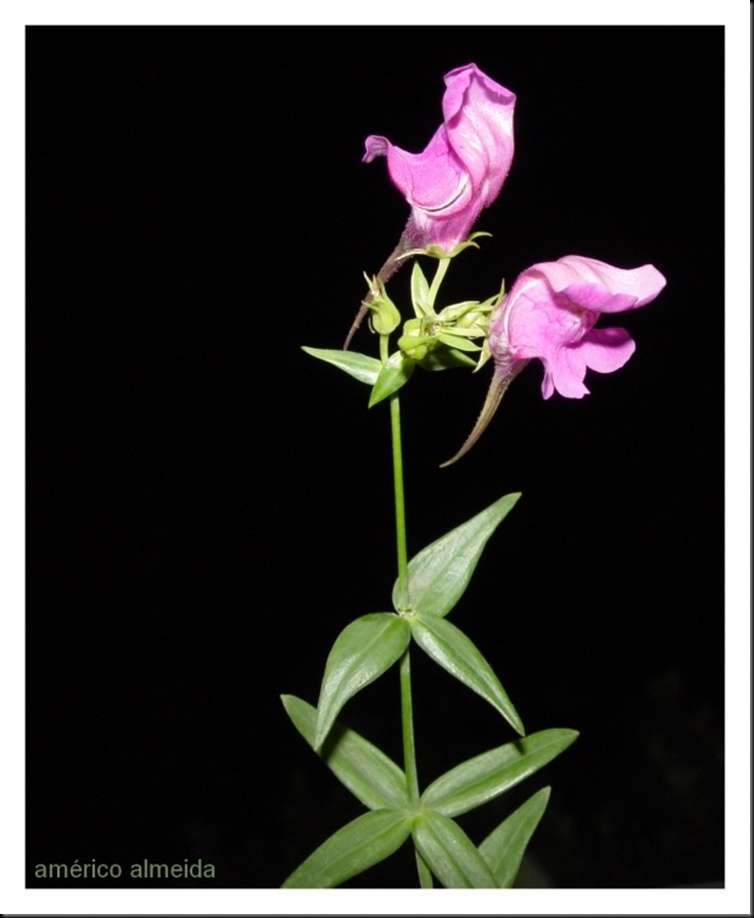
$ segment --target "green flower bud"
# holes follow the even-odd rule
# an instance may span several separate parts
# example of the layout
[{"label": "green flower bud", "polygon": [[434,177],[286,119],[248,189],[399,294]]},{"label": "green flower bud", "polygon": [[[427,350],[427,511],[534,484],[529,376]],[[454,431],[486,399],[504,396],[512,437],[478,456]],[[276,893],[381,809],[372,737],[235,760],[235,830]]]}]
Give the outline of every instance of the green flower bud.
[{"label": "green flower bud", "polygon": [[370,317],[372,326],[377,333],[384,336],[389,335],[399,327],[401,320],[400,312],[386,293],[384,283],[377,277],[370,280],[365,274],[372,298],[367,304],[370,311]]}]

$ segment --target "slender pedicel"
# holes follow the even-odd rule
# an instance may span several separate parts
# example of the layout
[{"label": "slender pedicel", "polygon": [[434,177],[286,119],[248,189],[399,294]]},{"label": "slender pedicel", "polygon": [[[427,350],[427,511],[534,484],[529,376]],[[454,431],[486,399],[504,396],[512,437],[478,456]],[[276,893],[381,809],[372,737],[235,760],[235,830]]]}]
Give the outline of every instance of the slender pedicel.
[{"label": "slender pedicel", "polygon": [[495,372],[491,381],[483,406],[473,429],[458,452],[450,459],[441,464],[440,468],[445,468],[456,462],[472,448],[484,432],[498,408],[501,401],[510,383],[528,361],[522,361],[520,366],[514,371],[504,377]]}]

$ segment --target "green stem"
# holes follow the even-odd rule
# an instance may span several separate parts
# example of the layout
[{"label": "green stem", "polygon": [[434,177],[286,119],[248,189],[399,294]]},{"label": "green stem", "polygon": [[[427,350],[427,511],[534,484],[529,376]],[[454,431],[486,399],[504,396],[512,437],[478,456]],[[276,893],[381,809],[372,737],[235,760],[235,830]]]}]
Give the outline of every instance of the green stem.
[{"label": "green stem", "polygon": [[403,469],[400,412],[400,404],[398,395],[394,394],[390,399],[390,404],[394,481],[396,533],[397,549],[399,607],[401,611],[408,607],[408,564]]},{"label": "green stem", "polygon": [[[398,606],[401,611],[408,607],[408,564],[402,446],[399,397],[397,393],[390,396],[390,405],[394,485],[398,578]],[[417,808],[419,800],[419,787],[414,736],[410,663],[410,654],[407,648],[400,661],[401,714],[404,763],[407,780],[407,788],[412,807]],[[424,888],[432,886],[431,874],[417,852],[417,866],[420,884]],[[381,336],[381,355],[384,362],[387,358],[388,347],[387,336]]]},{"label": "green stem", "polygon": [[[410,664],[410,653],[408,647],[400,660],[401,707],[404,760],[409,796],[412,808],[416,811],[419,801],[419,789],[414,737]],[[431,872],[416,849],[415,853],[418,874],[421,888],[433,888]]]},{"label": "green stem", "polygon": [[434,311],[434,306],[437,293],[447,271],[449,267],[451,258],[440,258],[438,262],[437,268],[428,293],[428,305],[430,309]]},{"label": "green stem", "polygon": [[418,806],[419,794],[418,775],[416,761],[412,709],[412,696],[410,666],[410,654],[408,648],[401,657],[400,666],[401,706],[404,759],[409,795],[413,807]]}]

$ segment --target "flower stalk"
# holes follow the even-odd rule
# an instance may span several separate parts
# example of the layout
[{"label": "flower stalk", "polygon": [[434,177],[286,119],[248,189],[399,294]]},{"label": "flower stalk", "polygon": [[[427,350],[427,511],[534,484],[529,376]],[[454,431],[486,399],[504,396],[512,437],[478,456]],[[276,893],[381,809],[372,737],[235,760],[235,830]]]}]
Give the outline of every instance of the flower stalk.
[{"label": "flower stalk", "polygon": [[[408,602],[408,560],[405,505],[400,407],[399,395],[395,392],[390,398],[390,408],[394,497],[399,599],[399,605],[406,609]],[[387,361],[387,344],[388,336],[381,336],[381,347],[383,363]]]},{"label": "flower stalk", "polygon": [[[399,396],[395,393],[390,400],[396,528],[397,542],[399,607],[408,603],[408,565],[404,490]],[[420,797],[413,716],[413,703],[411,675],[410,649],[406,648],[400,660],[399,671],[400,679],[401,717],[403,754],[408,798],[412,810],[418,809]],[[415,860],[421,888],[433,888],[431,873],[417,851]]]},{"label": "flower stalk", "polygon": [[[391,435],[398,578],[398,609],[408,611],[408,560],[400,408],[399,393],[394,393],[390,398]],[[419,806],[419,785],[414,732],[411,675],[410,651],[407,647],[401,658],[399,667],[400,685],[402,740],[407,795],[412,811]],[[416,858],[419,880],[421,888],[432,888],[431,873],[417,851]],[[380,335],[380,353],[383,364],[387,361],[389,352],[389,335]]]}]

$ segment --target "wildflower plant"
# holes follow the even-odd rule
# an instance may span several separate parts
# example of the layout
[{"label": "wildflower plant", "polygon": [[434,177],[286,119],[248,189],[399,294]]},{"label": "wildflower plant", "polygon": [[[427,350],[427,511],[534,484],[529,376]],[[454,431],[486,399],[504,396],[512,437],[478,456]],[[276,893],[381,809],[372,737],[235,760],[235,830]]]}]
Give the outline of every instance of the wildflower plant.
[{"label": "wildflower plant", "polygon": [[[547,806],[551,788],[539,788],[479,844],[470,839],[455,818],[499,797],[565,751],[579,735],[573,729],[555,728],[528,734],[493,665],[465,632],[448,618],[464,592],[488,540],[515,506],[521,494],[508,493],[410,558],[407,552],[399,392],[418,367],[429,372],[463,367],[476,372],[491,362],[494,374],[481,414],[465,444],[445,466],[465,455],[485,430],[512,380],[535,358],[545,366],[541,394],[580,398],[589,392],[584,383],[587,368],[605,374],[623,366],[636,347],[625,329],[595,326],[603,314],[625,312],[652,302],[666,282],[652,265],[626,270],[575,254],[525,269],[507,293],[504,284],[487,299],[462,301],[440,308],[438,293],[453,260],[487,233],[469,233],[476,217],[497,198],[512,163],[515,95],[470,64],[446,74],[442,124],[421,154],[410,154],[375,134],[366,139],[365,162],[385,155],[391,178],[411,207],[408,223],[394,251],[375,277],[367,277],[367,293],[342,349],[303,348],[309,354],[340,369],[369,388],[369,407],[387,402],[391,423],[398,572],[392,590],[392,610],[366,613],[345,626],[335,640],[326,662],[316,707],[291,695],[282,696],[285,709],[298,732],[367,811],[326,839],[285,881],[283,887],[335,887],[383,860],[411,839],[421,887],[503,888],[512,886],[527,846]],[[419,785],[412,708],[411,652],[416,647],[497,711],[511,739],[453,767],[426,787]],[[400,679],[403,761],[400,765],[338,718],[349,700],[397,664]],[[414,260],[410,278],[410,309],[401,310],[386,291],[386,283],[402,265],[418,255],[430,260],[431,276]],[[348,349],[355,332],[365,315],[379,342],[377,357]]]}]

